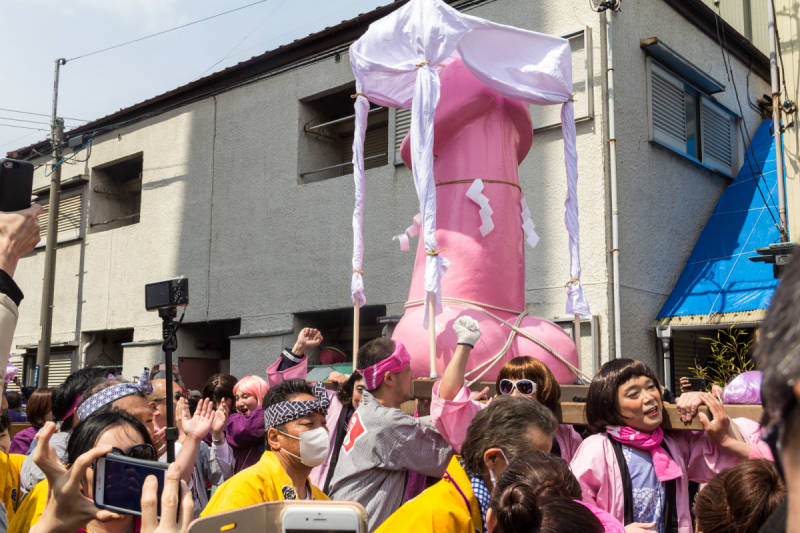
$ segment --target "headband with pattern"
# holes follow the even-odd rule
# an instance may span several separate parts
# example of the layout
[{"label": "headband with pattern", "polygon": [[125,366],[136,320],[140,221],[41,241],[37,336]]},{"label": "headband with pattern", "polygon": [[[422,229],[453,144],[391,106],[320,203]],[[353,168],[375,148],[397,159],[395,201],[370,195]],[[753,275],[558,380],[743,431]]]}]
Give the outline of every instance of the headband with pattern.
[{"label": "headband with pattern", "polygon": [[140,377],[138,383],[123,383],[106,388],[91,396],[80,405],[77,410],[77,415],[80,420],[84,420],[96,411],[109,404],[124,397],[140,393],[151,394],[153,390],[149,377],[149,373],[146,369]]},{"label": "headband with pattern", "polygon": [[270,429],[307,415],[312,412],[316,411],[326,416],[330,401],[324,386],[321,382],[317,382],[312,385],[312,390],[316,400],[312,401],[291,401],[279,402],[264,409],[265,428]]},{"label": "headband with pattern", "polygon": [[398,341],[395,341],[396,348],[390,357],[376,364],[363,369],[358,369],[364,379],[367,390],[371,391],[378,388],[384,379],[386,372],[399,372],[405,369],[411,360],[411,356],[402,343]]}]

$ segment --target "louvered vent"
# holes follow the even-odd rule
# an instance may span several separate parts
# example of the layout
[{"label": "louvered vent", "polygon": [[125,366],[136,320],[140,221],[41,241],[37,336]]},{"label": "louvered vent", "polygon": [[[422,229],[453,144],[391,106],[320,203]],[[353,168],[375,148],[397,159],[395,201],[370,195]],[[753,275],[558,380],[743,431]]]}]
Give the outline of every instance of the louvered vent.
[{"label": "louvered vent", "polygon": [[[58,230],[58,237],[57,242],[63,242],[81,237],[80,236],[82,209],[82,194],[70,197],[60,199],[59,207]],[[41,230],[41,240],[38,246],[43,246],[46,242],[48,231],[49,203],[42,204],[44,210],[39,219]]]},{"label": "louvered vent", "polygon": [[68,354],[55,354],[51,355],[50,363],[48,371],[48,387],[56,387],[64,383],[71,373],[72,353]]},{"label": "louvered vent", "polygon": [[730,115],[704,98],[702,107],[701,124],[701,135],[703,155],[703,162],[709,166],[725,173],[731,176],[735,157],[732,140],[733,134],[733,122]]},{"label": "louvered vent", "polygon": [[395,130],[395,137],[394,142],[395,150],[394,163],[397,165],[402,164],[402,160],[400,156],[400,149],[403,141],[410,128],[411,122],[411,110],[399,108],[396,109]]},{"label": "louvered vent", "polygon": [[[371,129],[368,128],[365,138],[364,154],[365,164],[365,170],[385,165],[387,161],[387,157],[377,157],[381,155],[386,156],[386,151],[388,144],[388,126]],[[352,135],[342,139],[343,158],[342,162],[352,161],[352,152],[353,136]],[[354,171],[351,163],[343,168],[343,175],[350,174]]]},{"label": "louvered vent", "polygon": [[684,91],[674,85],[654,71],[652,75],[652,109],[654,133],[660,133],[667,136],[675,142],[680,144],[680,149],[685,150],[686,139],[685,134],[685,120]]}]

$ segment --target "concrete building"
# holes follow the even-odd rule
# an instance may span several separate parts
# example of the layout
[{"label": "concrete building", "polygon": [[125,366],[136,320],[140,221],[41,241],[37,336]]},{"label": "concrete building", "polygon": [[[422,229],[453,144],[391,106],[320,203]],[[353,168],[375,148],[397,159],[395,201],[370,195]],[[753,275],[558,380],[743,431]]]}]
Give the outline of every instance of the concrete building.
[{"label": "concrete building", "polygon": [[[144,284],[184,274],[190,281],[190,299],[176,351],[191,389],[215,371],[260,375],[301,327],[313,324],[349,354],[352,335],[350,290],[353,195],[347,138],[352,135],[352,119],[318,127],[352,114],[353,78],[346,49],[371,23],[400,5],[396,2],[66,133],[93,137],[89,161],[64,165],[57,262],[51,376],[89,363],[120,367],[128,379],[160,360],[160,318],[144,310]],[[581,327],[583,370],[592,370],[615,355],[607,67],[607,19],[613,16],[613,36],[620,271],[620,355],[640,359],[662,373],[661,347],[651,325],[673,287],[707,218],[742,163],[743,146],[734,133],[739,124],[752,134],[761,122],[760,114],[745,104],[742,116],[723,62],[711,9],[699,0],[624,0],[621,13],[595,13],[585,0],[554,2],[515,0],[460,0],[452,5],[479,17],[548,34],[568,36],[573,47],[583,282],[594,317]],[[394,153],[407,125],[407,114],[378,109],[369,120],[367,198],[364,223],[367,306],[362,312],[362,341],[378,336],[405,309],[414,255],[401,252],[392,238],[408,226],[418,207],[411,174]],[[572,318],[563,316],[569,269],[563,202],[567,192],[557,108],[533,108],[534,146],[519,171],[541,242],[527,252],[527,301],[530,314],[563,320],[567,329]],[[26,296],[16,333],[14,361],[25,366],[30,380],[38,341],[44,246],[21,261],[16,277]],[[769,91],[768,61],[763,52],[725,21],[718,21],[730,52],[732,76],[742,97],[754,100]],[[712,112],[728,135],[717,148],[725,153],[713,161],[710,148],[695,144],[692,129],[702,113]],[[9,153],[44,165],[49,143],[44,142]],[[45,165],[34,175],[38,201],[47,203]],[[675,100],[689,102],[677,115],[668,113]],[[703,117],[699,127],[713,127]]]}]

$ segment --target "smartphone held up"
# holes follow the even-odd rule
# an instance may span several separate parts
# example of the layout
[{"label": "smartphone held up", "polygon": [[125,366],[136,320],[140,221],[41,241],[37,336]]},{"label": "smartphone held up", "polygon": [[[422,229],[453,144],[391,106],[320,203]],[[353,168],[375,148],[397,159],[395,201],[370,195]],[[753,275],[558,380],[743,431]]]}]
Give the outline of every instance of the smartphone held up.
[{"label": "smartphone held up", "polygon": [[155,461],[155,450],[149,445],[136,445],[125,454],[113,452],[97,459],[94,468],[94,504],[99,508],[135,516],[142,516],[141,504],[142,490],[146,478],[151,475],[156,477],[158,484],[158,517],[161,517],[161,501],[167,474],[168,464]]}]

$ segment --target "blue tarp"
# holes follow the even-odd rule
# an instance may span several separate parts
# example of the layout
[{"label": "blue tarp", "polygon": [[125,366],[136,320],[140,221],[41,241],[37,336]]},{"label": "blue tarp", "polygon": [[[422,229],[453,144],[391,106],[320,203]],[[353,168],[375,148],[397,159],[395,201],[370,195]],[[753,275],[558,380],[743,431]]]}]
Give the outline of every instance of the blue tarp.
[{"label": "blue tarp", "polygon": [[[755,250],[780,241],[780,234],[773,218],[778,221],[776,167],[774,140],[770,134],[771,121],[763,121],[752,140],[752,149],[747,149],[745,161],[737,177],[725,190],[696,243],[691,255],[667,301],[658,314],[658,318],[681,316],[744,312],[767,308],[778,282],[774,277],[771,265],[752,262],[747,258],[758,255]],[[772,216],[766,206],[764,197],[771,208]],[[759,175],[758,166],[762,168],[763,178]]]}]

